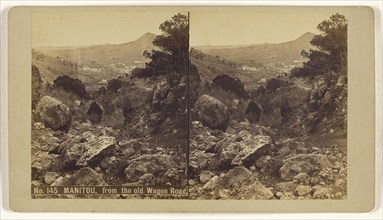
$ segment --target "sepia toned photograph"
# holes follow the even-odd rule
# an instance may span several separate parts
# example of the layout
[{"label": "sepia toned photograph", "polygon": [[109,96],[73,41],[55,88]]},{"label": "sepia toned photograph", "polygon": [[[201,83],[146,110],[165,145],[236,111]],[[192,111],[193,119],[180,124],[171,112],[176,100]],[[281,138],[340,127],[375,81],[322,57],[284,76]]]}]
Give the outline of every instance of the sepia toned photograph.
[{"label": "sepia toned photograph", "polygon": [[156,10],[142,10],[127,12],[90,11],[64,12],[54,11],[32,13],[32,141],[31,145],[32,193],[33,198],[95,198],[114,199],[137,198],[180,198],[188,195],[187,188],[188,110],[188,65],[189,29],[187,12]]},{"label": "sepia toned photograph", "polygon": [[120,199],[142,198],[159,199],[224,200],[343,200],[347,198],[347,156],[348,44],[347,17],[333,9],[326,12],[316,13],[240,12],[225,10],[217,12],[206,10],[183,11],[167,10],[144,10],[107,12],[94,10],[80,11],[38,11],[32,13],[32,47],[31,74],[32,78],[31,171],[31,194],[33,199],[59,198]]},{"label": "sepia toned photograph", "polygon": [[287,11],[283,13],[265,11],[261,12],[225,10],[218,12],[207,10],[201,10],[190,15],[190,46],[191,76],[196,72],[200,81],[190,80],[191,119],[190,144],[190,195],[192,199],[259,200],[292,200],[333,199],[338,200],[347,198],[347,57],[347,17],[331,9],[326,13],[295,13]]}]

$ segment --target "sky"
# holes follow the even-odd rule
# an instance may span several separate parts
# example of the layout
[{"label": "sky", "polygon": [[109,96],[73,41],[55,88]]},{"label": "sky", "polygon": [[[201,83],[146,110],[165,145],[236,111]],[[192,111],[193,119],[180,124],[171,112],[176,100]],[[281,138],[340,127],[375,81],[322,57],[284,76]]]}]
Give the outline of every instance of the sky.
[{"label": "sky", "polygon": [[34,12],[32,16],[32,47],[53,46],[81,46],[103,44],[108,43],[113,44],[126,43],[137,39],[144,34],[148,32],[156,34],[160,34],[159,25],[163,22],[169,19],[178,12],[174,11],[156,10],[136,10],[127,12],[122,10],[118,11],[95,10],[89,11],[76,10],[56,11],[55,10],[42,12]]},{"label": "sky", "polygon": [[197,12],[191,15],[190,32],[190,46],[213,45],[213,46],[222,45],[239,45],[269,43],[280,43],[294,40],[300,36],[307,32],[318,34],[317,25],[336,12],[328,11],[318,13],[291,12],[287,11],[283,13],[277,13],[264,11],[259,13],[255,13],[249,10],[239,11],[234,11],[216,12],[209,11],[203,12]]},{"label": "sky", "polygon": [[[103,44],[109,43],[113,44],[126,43],[137,39],[144,34],[148,32],[160,35],[159,25],[170,18],[179,11],[171,9],[141,9],[131,10],[75,10],[54,10],[38,12],[34,12],[32,16],[32,47],[53,46],[81,46]],[[206,10],[192,10],[190,14],[190,46],[211,45],[237,45],[267,43],[278,43],[293,40],[307,32],[318,33],[316,27],[322,21],[336,12],[329,10],[308,13],[304,10],[293,11],[269,10],[214,10],[203,8]]]}]

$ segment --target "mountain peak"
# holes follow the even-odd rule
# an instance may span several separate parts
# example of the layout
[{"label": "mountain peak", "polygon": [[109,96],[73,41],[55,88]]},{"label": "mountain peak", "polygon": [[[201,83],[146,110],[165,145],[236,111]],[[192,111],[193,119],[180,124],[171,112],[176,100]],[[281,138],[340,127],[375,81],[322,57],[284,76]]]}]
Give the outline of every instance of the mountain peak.
[{"label": "mountain peak", "polygon": [[306,39],[310,40],[316,35],[310,32],[307,32],[305,33],[296,39],[299,40],[308,40]]},{"label": "mountain peak", "polygon": [[157,36],[156,35],[150,32],[148,32],[146,33],[137,39],[138,40],[153,39]]}]

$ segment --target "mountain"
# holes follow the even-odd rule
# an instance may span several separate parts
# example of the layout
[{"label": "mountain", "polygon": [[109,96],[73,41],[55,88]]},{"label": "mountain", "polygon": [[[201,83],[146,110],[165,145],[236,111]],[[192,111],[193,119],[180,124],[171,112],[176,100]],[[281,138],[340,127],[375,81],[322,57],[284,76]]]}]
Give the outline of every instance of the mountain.
[{"label": "mountain", "polygon": [[201,46],[193,47],[204,53],[216,56],[219,56],[227,60],[237,63],[241,65],[249,65],[254,66],[281,63],[288,65],[303,61],[301,54],[301,50],[308,50],[314,47],[309,43],[315,35],[313,33],[307,32],[298,38],[292,41],[276,44],[265,43],[265,44],[244,45],[216,46]]},{"label": "mountain", "polygon": [[87,46],[75,47],[45,47],[33,48],[47,55],[54,57],[59,57],[66,60],[70,61],[75,62],[80,66],[95,64],[105,65],[106,64],[115,64],[119,63],[130,64],[139,63],[145,61],[143,54],[144,51],[154,49],[155,47],[152,43],[156,36],[155,34],[151,33],[147,33],[142,36],[136,40],[128,43],[118,44],[108,44]]}]

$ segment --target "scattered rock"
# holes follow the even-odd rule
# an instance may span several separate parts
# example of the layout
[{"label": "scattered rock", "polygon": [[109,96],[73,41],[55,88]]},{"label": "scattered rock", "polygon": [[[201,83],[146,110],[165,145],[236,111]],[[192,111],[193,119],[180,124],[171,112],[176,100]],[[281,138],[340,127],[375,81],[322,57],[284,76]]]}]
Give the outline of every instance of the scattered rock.
[{"label": "scattered rock", "polygon": [[284,182],[278,183],[275,185],[275,189],[281,192],[293,192],[296,188],[298,185],[299,184],[292,182],[294,181],[289,181],[291,182]]},{"label": "scattered rock", "polygon": [[286,192],[285,194],[284,192],[280,198],[280,200],[291,200],[295,199],[295,197],[293,193],[291,192]]},{"label": "scattered rock", "polygon": [[344,189],[348,186],[346,186],[346,181],[344,179],[340,178],[336,180],[334,184],[336,186]]},{"label": "scattered rock", "polygon": [[203,126],[201,122],[199,121],[193,121],[192,124],[194,129],[202,128]]},{"label": "scattered rock", "polygon": [[218,184],[219,180],[219,177],[217,176],[213,176],[215,177],[212,177],[209,181],[204,184],[202,188],[205,190],[211,190],[216,188]]},{"label": "scattered rock", "polygon": [[155,186],[156,182],[156,177],[154,175],[150,173],[147,173],[143,175],[139,178],[139,183],[143,185]]},{"label": "scattered rock", "polygon": [[212,172],[208,171],[203,171],[200,175],[200,179],[201,183],[205,183],[209,181],[214,174]]},{"label": "scattered rock", "polygon": [[266,188],[263,184],[259,182],[255,176],[248,170],[242,166],[238,166],[229,171],[227,174],[222,177],[219,186],[227,189],[231,189],[237,192],[234,198],[239,199],[269,199],[273,198],[273,194],[270,189]]},{"label": "scattered rock", "polygon": [[58,155],[52,154],[48,154],[48,152],[41,152],[33,155],[32,156],[32,161],[31,165],[32,169],[41,170],[45,170],[51,167],[51,164],[54,159],[57,158]]},{"label": "scattered rock", "polygon": [[331,197],[331,193],[332,189],[330,188],[320,188],[316,190],[313,195],[314,199],[330,199]]},{"label": "scattered rock", "polygon": [[44,180],[46,184],[50,185],[60,176],[57,173],[53,172],[47,172],[45,175]]},{"label": "scattered rock", "polygon": [[304,196],[310,193],[312,190],[310,186],[300,185],[298,185],[295,190],[294,192],[299,196]]},{"label": "scattered rock", "polygon": [[60,177],[56,179],[50,186],[65,186],[69,185],[69,178],[64,177]]},{"label": "scattered rock", "polygon": [[281,192],[276,192],[275,196],[278,200],[279,199],[283,196],[283,193]]},{"label": "scattered rock", "polygon": [[155,176],[159,176],[161,172],[162,173],[163,173],[168,170],[175,167],[175,165],[173,161],[169,155],[164,154],[160,154],[156,153],[158,154],[146,154],[139,157],[133,160],[132,161],[128,167],[126,168],[124,172],[128,181],[133,182],[138,181],[140,177],[144,174],[149,173],[153,174]]},{"label": "scattered rock", "polygon": [[189,179],[189,185],[192,186],[196,185],[196,181],[192,180],[194,179]]},{"label": "scattered rock", "polygon": [[214,155],[213,153],[207,153],[203,151],[199,150],[195,150],[197,151],[192,151],[189,158],[190,159],[189,166],[193,169],[197,171],[200,170],[209,170],[209,168],[211,168]]},{"label": "scattered rock", "polygon": [[335,198],[339,199],[344,195],[340,192],[337,192],[335,195]]},{"label": "scattered rock", "polygon": [[49,96],[43,96],[37,104],[35,112],[36,112],[37,120],[41,122],[46,126],[54,130],[59,130],[67,132],[71,125],[72,119],[72,115],[69,108],[65,104],[59,100]]},{"label": "scattered rock", "polygon": [[37,122],[33,123],[33,128],[37,130],[41,130],[45,128],[44,124],[40,122]]},{"label": "scattered rock", "polygon": [[310,180],[311,180],[308,174],[306,173],[301,173],[297,174],[295,177],[294,175],[293,181],[298,184],[303,184],[308,185],[310,184]]},{"label": "scattered rock", "polygon": [[327,159],[325,155],[319,154],[299,154],[286,160],[280,170],[281,179],[287,180],[288,181],[292,180],[294,176],[300,173],[304,173],[311,174],[315,171],[318,171],[331,166],[330,162]]},{"label": "scattered rock", "polygon": [[104,180],[103,180],[99,174],[89,167],[86,167],[82,168],[73,174],[69,179],[70,185],[79,186],[98,186],[107,185]]}]

